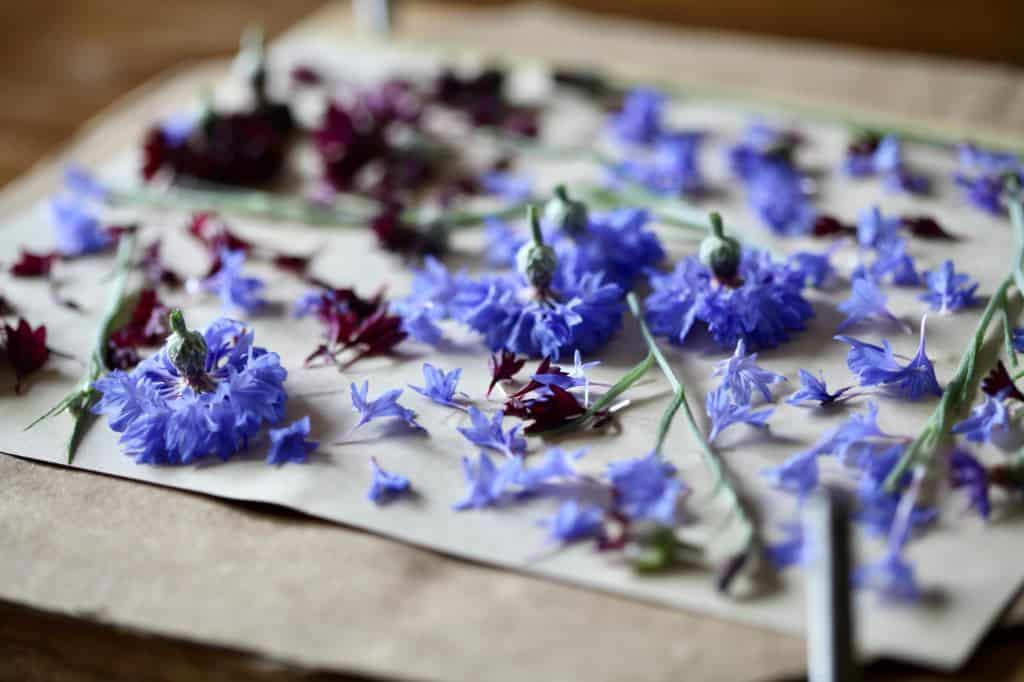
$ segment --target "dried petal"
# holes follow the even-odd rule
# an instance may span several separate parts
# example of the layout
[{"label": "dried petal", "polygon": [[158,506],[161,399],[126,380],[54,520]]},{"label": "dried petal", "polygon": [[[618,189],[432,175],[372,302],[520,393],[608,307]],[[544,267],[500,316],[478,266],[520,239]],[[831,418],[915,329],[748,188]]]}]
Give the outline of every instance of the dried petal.
[{"label": "dried petal", "polygon": [[26,320],[19,318],[17,327],[12,327],[4,322],[4,347],[7,358],[15,371],[16,381],[15,389],[16,393],[22,393],[22,382],[24,378],[44,365],[49,357],[50,352],[46,344],[46,326],[42,325],[33,330]]},{"label": "dried petal", "polygon": [[998,397],[1002,394],[1005,397],[1024,402],[1024,395],[1018,389],[1009,374],[1001,359],[997,363],[982,380],[981,385],[982,391],[989,396]]},{"label": "dried petal", "polygon": [[492,380],[489,385],[486,395],[489,397],[495,385],[500,381],[512,379],[525,365],[526,359],[517,359],[516,354],[503,349],[500,353],[490,356],[489,362]]},{"label": "dried petal", "polygon": [[14,277],[33,277],[49,275],[54,263],[60,259],[60,254],[55,251],[44,253],[35,253],[22,248],[18,261],[11,265],[10,272]]}]

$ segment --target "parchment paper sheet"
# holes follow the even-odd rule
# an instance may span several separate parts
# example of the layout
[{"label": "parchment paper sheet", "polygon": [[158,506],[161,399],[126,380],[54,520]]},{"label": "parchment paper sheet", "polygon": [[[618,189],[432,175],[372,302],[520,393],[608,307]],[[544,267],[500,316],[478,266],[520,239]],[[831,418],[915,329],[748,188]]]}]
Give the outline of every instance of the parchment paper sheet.
[{"label": "parchment paper sheet", "polygon": [[[416,612],[415,623],[410,626],[413,641],[429,632],[419,614],[429,611],[445,621],[441,635],[460,641],[462,630],[474,630],[473,636],[491,633],[489,640],[506,637],[478,622],[465,629],[461,615],[484,612],[498,628],[509,619],[508,603],[535,605],[531,612],[554,601],[547,592],[569,595],[585,604],[585,633],[568,646],[578,653],[584,646],[589,653],[566,660],[553,653],[533,653],[560,648],[553,639],[549,646],[530,646],[530,663],[555,675],[566,665],[581,666],[580,657],[599,662],[614,645],[616,624],[627,624],[630,610],[643,618],[666,618],[665,630],[684,616],[506,574],[498,574],[353,533],[343,533],[311,524],[298,524],[307,532],[306,525],[325,535],[336,532],[346,545],[364,542],[390,555],[414,557],[415,569],[396,573],[394,582],[388,582],[381,576],[389,560],[360,563],[358,551],[329,567],[318,561],[315,568],[325,571],[326,577],[310,576],[301,551],[281,546],[277,563],[271,558],[242,564],[237,582],[226,578],[210,586],[209,597],[193,602],[177,591],[158,595],[148,591],[147,571],[125,571],[121,561],[104,562],[105,570],[122,575],[133,575],[132,581],[110,580],[109,591],[88,589],[95,581],[87,580],[76,589],[54,590],[53,581],[70,572],[87,578],[88,568],[98,558],[89,552],[94,543],[83,543],[87,550],[67,563],[56,559],[52,564],[32,557],[44,557],[60,546],[55,537],[43,538],[35,534],[39,527],[27,522],[27,512],[4,514],[4,536],[12,536],[11,572],[21,579],[4,586],[4,595],[63,610],[90,608],[80,600],[95,598],[94,606],[107,609],[117,621],[221,642],[258,648],[271,654],[314,664],[336,665],[380,672],[473,679],[473,671],[467,666],[487,664],[485,659],[437,656],[436,667],[411,665],[416,658],[390,650],[409,639],[388,634],[396,621],[405,622]],[[457,457],[467,451],[458,438],[451,438],[455,418],[442,408],[435,409],[410,395],[405,402],[421,411],[425,425],[431,430],[431,439],[396,438],[325,448],[323,457],[308,467],[286,467],[280,471],[267,468],[258,458],[197,470],[153,470],[136,466],[116,452],[111,435],[101,428],[93,431],[80,453],[76,465],[242,499],[262,499],[292,506],[314,514],[359,525],[482,560],[496,560],[535,571],[667,603],[713,611],[794,632],[800,628],[799,590],[795,584],[771,600],[739,606],[719,600],[708,589],[706,574],[695,572],[666,578],[637,580],[605,557],[577,550],[539,561],[534,560],[542,536],[531,524],[545,510],[533,509],[511,513],[455,514],[447,508],[462,492]],[[869,620],[861,628],[868,635],[865,644],[868,653],[897,653],[947,666],[958,663],[1013,591],[1020,577],[1021,544],[1014,539],[1020,528],[1008,522],[985,528],[955,514],[950,523],[913,550],[925,584],[946,588],[946,598],[940,607],[909,612],[872,609]],[[208,510],[216,509],[234,521],[206,525],[201,521],[195,524],[194,555],[189,566],[160,565],[173,573],[164,577],[161,570],[153,574],[155,583],[174,586],[176,576],[187,575],[193,581],[194,567],[210,552],[210,571],[231,574],[233,552],[224,549],[259,541],[250,530],[230,532],[227,525],[246,515],[189,497],[97,479],[87,479],[98,486],[109,485],[117,498],[136,493],[141,497],[163,498],[164,505],[146,505],[147,514],[128,514],[146,539],[140,546],[169,543],[174,529],[161,527],[161,533],[146,533],[147,520],[163,520],[179,529],[181,518],[167,519],[173,508],[166,500],[179,500]],[[409,382],[417,384],[420,359],[410,359],[404,363],[365,364],[343,378],[329,371],[311,372],[293,371],[288,384],[294,398],[291,413],[295,416],[311,412],[317,433],[326,443],[339,438],[353,421],[346,396],[341,393],[313,395],[322,391],[336,391],[347,386],[347,379],[370,376],[374,392]],[[360,583],[359,598],[373,594],[358,611],[359,636],[347,640],[354,646],[347,653],[299,634],[309,632],[297,623],[316,620],[303,600],[319,600],[325,593],[320,586],[332,580]],[[964,209],[950,194],[947,181],[943,179],[942,215],[953,230],[994,235],[992,240],[972,239],[957,253],[958,263],[982,281],[982,291],[991,291],[1004,266],[1000,257],[1008,235],[1006,227]],[[782,408],[772,421],[779,438],[766,444],[744,433],[734,433],[723,439],[724,450],[734,466],[750,473],[781,458],[812,435],[803,412]],[[595,470],[604,459],[641,454],[650,440],[652,428],[663,406],[665,387],[653,378],[635,394],[660,397],[629,409],[621,435],[592,440],[593,451],[586,461]],[[391,264],[375,254],[354,263],[345,259],[346,246],[359,245],[364,236],[296,233],[290,244],[326,245],[323,261],[317,264],[324,274],[346,273],[340,281],[360,280],[370,291]],[[416,503],[378,510],[362,499],[368,479],[366,454],[377,454],[386,467],[409,474],[423,493]],[[4,282],[14,300],[29,302],[25,311],[31,319],[46,319],[54,339],[70,341],[63,349],[85,354],[89,333],[72,333],[90,328],[88,322],[46,306],[41,296],[38,309],[32,310],[32,284]],[[40,405],[47,405],[75,379],[78,369],[70,364],[53,365],[58,370],[35,380],[32,387],[32,401],[3,401],[4,426],[26,423]],[[955,361],[954,352],[963,346],[973,315],[931,320],[929,348],[942,380],[948,376]],[[819,316],[800,342],[764,356],[767,366],[795,377],[795,367],[807,365],[807,355],[800,350],[820,346],[834,327],[838,317],[821,305]],[[4,449],[22,455],[56,460],[67,423],[55,422],[42,431],[5,436]],[[103,523],[86,523],[80,502],[68,509],[58,506],[57,480],[82,480],[48,469],[42,492],[50,492],[46,514],[66,513],[69,519],[58,525],[68,546],[84,529],[100,533]],[[751,636],[744,639],[762,645],[773,661],[730,677],[736,679],[784,671],[799,659],[799,648],[791,639],[770,635]],[[268,318],[254,320],[258,342],[281,352],[287,367],[297,368],[306,346],[292,343],[289,330],[280,319]],[[598,377],[613,378],[625,366],[639,359],[637,336],[629,323],[607,355]],[[873,198],[881,198],[888,211],[911,206],[898,199],[882,196],[876,185],[866,185],[842,197],[826,192],[828,207],[847,213]],[[38,209],[32,208],[3,230],[4,239],[31,246],[44,246],[49,236],[36,234],[42,221]],[[97,284],[102,268],[84,264],[67,272],[81,301],[102,301],[103,287]],[[712,123],[716,132],[732,134],[743,119],[734,115],[722,116],[715,110],[687,107],[678,111],[679,122]],[[693,385],[698,404],[711,358],[694,353],[674,353],[673,362]],[[280,601],[265,596],[268,612],[274,615],[261,624],[258,616],[233,617],[244,593],[247,608],[261,602],[252,595],[280,590],[296,600],[295,607],[282,616]],[[468,367],[463,387],[477,394],[481,383],[479,350],[462,356],[455,354],[436,360],[444,365]],[[815,129],[815,145],[807,160],[837,159],[842,140],[836,130]],[[700,490],[701,475],[680,428],[673,439],[674,460],[683,465],[683,475]],[[898,432],[910,432],[928,411],[926,405],[909,411],[901,406],[900,411],[886,410],[883,424]],[[421,589],[407,575],[417,573],[422,563],[444,571],[442,597],[429,588]],[[637,653],[636,659],[644,659],[643,645],[675,647],[674,638],[644,635],[622,635],[622,646]],[[610,630],[606,646],[591,644],[590,620],[600,621],[601,615],[592,616],[593,604],[606,604]],[[831,376],[842,376],[842,348],[830,343],[818,360]],[[42,484],[33,468],[4,460],[3,465],[11,469],[12,480],[33,480],[32,486]],[[479,609],[479,601],[504,594],[498,585],[515,584],[508,602]],[[909,294],[895,296],[897,312],[916,313],[922,309]],[[732,196],[726,215],[751,225],[738,196]],[[283,279],[272,285],[273,298],[288,301],[295,288]],[[941,159],[923,152],[913,158],[924,167],[946,170]],[[372,603],[384,617],[376,647],[366,646],[376,625]],[[470,590],[461,574],[479,576],[482,582],[495,585],[494,589]],[[270,625],[277,616],[294,627],[281,640]],[[189,305],[196,319],[215,316],[217,310],[209,305]],[[913,339],[902,335],[893,341],[904,352],[913,348]],[[287,580],[289,585],[303,585],[305,594],[298,598],[278,581]],[[208,617],[194,618],[196,603],[211,604]],[[16,497],[6,494],[3,499],[22,509],[23,492]],[[524,596],[518,588],[545,591],[545,597]],[[964,566],[956,576],[943,575],[950,564]],[[186,552],[171,552],[162,555],[184,563]],[[452,599],[452,594],[469,595],[470,607]],[[593,674],[618,669],[595,662]],[[999,267],[983,267],[986,255],[993,255]],[[694,636],[689,627],[680,628],[680,640]],[[327,599],[323,606],[332,612],[323,619],[331,623],[335,613]],[[130,170],[131,158],[121,160],[120,173]],[[403,291],[399,277],[390,277],[396,292]],[[329,636],[337,628],[318,628],[320,636]],[[727,627],[711,620],[699,620],[710,627]],[[475,246],[471,238],[461,245],[469,251]],[[105,496],[100,509],[113,504],[112,498]],[[935,259],[921,253],[925,264],[935,264]],[[682,650],[680,662],[697,649]],[[466,645],[466,650],[483,651],[483,646]],[[813,422],[814,432],[821,428],[826,420]],[[417,595],[430,593],[431,597],[422,597],[424,604],[417,604]],[[634,661],[626,654],[607,658]],[[492,648],[487,651],[493,656],[507,655]],[[153,606],[164,599],[169,602],[162,609]],[[137,122],[144,119],[135,111],[130,117]],[[659,660],[658,670],[672,665]],[[450,577],[448,571],[460,572],[460,578]],[[178,224],[173,217],[168,217],[168,225]],[[229,582],[239,591],[223,588]],[[265,519],[251,522],[274,525]],[[549,628],[547,632],[561,632],[562,628]],[[19,493],[21,488],[13,486],[7,489]],[[763,495],[763,485],[758,485],[758,495]],[[783,498],[784,510],[792,508]],[[314,333],[312,324],[307,325],[307,332]],[[501,674],[489,666],[488,673]],[[554,618],[545,623],[564,622]],[[587,672],[577,667],[580,677]],[[977,558],[968,563],[962,557]],[[468,371],[475,364],[478,372]]]}]

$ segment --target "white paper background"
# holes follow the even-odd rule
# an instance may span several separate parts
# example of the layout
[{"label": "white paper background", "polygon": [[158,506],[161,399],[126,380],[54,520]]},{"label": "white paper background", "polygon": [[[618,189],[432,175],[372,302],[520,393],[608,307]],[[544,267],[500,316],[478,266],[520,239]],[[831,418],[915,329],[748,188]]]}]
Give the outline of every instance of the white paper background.
[{"label": "white paper background", "polygon": [[[456,513],[450,506],[464,494],[459,457],[475,453],[454,428],[467,418],[407,391],[401,402],[417,411],[430,436],[386,436],[377,423],[360,430],[352,442],[335,446],[356,420],[348,398],[348,382],[370,378],[371,395],[408,384],[422,385],[421,362],[465,370],[460,387],[488,411],[501,405],[481,399],[487,383],[486,351],[470,339],[441,354],[409,344],[400,358],[364,360],[342,375],[330,369],[304,370],[301,362],[317,341],[315,320],[292,321],[285,312],[304,286],[283,274],[254,264],[251,271],[267,278],[269,297],[279,307],[251,320],[258,343],[279,352],[289,372],[289,420],[308,414],[322,447],[308,465],[273,468],[263,462],[266,443],[254,443],[251,454],[227,463],[179,469],[138,466],[118,451],[115,435],[100,423],[88,433],[74,466],[230,498],[272,502],[467,558],[541,574],[676,607],[692,609],[796,633],[803,628],[800,572],[784,572],[782,589],[761,599],[737,603],[714,592],[708,571],[693,569],[656,577],[637,577],[617,558],[583,546],[546,554],[537,521],[553,508],[544,501],[503,509]],[[942,597],[911,608],[885,606],[870,594],[857,597],[862,650],[869,655],[888,654],[950,667],[962,661],[1020,584],[1024,555],[1018,519],[998,515],[987,526],[964,511],[965,501],[958,496],[946,501],[941,523],[909,549],[922,586]],[[1010,249],[1009,225],[965,207],[949,181],[952,154],[912,147],[910,163],[933,174],[939,198],[924,200],[884,194],[878,181],[851,182],[831,177],[823,182],[820,206],[851,221],[862,206],[878,201],[886,213],[931,213],[964,239],[956,243],[911,241],[921,267],[935,266],[946,256],[981,282],[980,293],[990,294],[1007,271]],[[863,404],[860,398],[844,409],[825,415],[779,403],[769,437],[740,425],[720,437],[719,449],[763,512],[769,533],[794,516],[794,500],[770,490],[757,472],[798,450]],[[371,235],[360,232],[263,225],[233,218],[232,224],[265,242],[273,240],[297,251],[317,249],[316,273],[340,286],[355,284],[366,295],[386,284],[394,295],[407,293],[410,276],[394,259],[373,247]],[[85,358],[105,299],[109,258],[75,262],[61,269],[66,293],[88,307],[85,315],[52,306],[42,282],[2,278],[0,288],[29,321],[48,324],[50,346]],[[64,416],[24,433],[21,429],[78,381],[80,365],[57,358],[31,379],[27,396],[0,395],[5,452],[53,462],[61,462],[71,422]],[[705,204],[780,252],[824,247],[823,242],[774,242],[747,211],[740,189],[726,179],[722,148],[739,133],[745,119],[731,112],[694,103],[678,105],[671,114],[673,124],[712,131],[704,160],[710,183],[726,192]],[[608,461],[642,455],[649,449],[670,391],[655,370],[629,396],[634,402],[620,417],[621,429],[564,439],[559,445],[590,448],[580,468],[597,474]],[[841,317],[833,308],[847,290],[811,295],[817,315],[796,341],[761,355],[763,365],[796,381],[797,368],[824,369],[831,387],[849,382],[844,345],[830,340]],[[977,319],[978,311],[928,318],[929,353],[942,383],[951,375]],[[687,505],[696,517],[707,500],[706,476],[682,422],[677,420],[665,451],[694,492]],[[43,250],[53,243],[44,208],[10,217],[0,235],[6,260],[21,246]],[[604,363],[592,373],[597,381],[612,382],[645,354],[636,325],[627,317],[623,329],[599,358]],[[371,454],[387,469],[409,476],[419,495],[380,509],[365,499]],[[723,354],[671,349],[668,358],[688,387],[691,406],[700,414],[712,363]],[[165,232],[178,268],[196,274],[206,266],[201,253],[183,234],[185,215],[151,215],[146,230]],[[845,132],[794,120],[811,140],[799,157],[805,166],[831,168],[841,157]],[[913,435],[935,406],[930,400],[914,405],[881,399],[883,428],[893,433]],[[579,107],[560,102],[562,113],[550,134],[565,144],[588,140],[600,121]],[[545,161],[521,166],[546,189],[562,178],[598,179],[597,169],[579,163],[569,168]],[[864,326],[851,332],[865,339],[889,338],[898,353],[913,354],[917,337],[886,326]],[[914,326],[926,306],[916,300],[917,290],[891,289],[891,309]],[[200,326],[220,314],[215,300],[183,297],[172,301],[186,306],[190,325]],[[338,51],[330,59],[367,78],[386,61]],[[694,244],[676,229],[659,229],[673,257],[692,251]],[[121,184],[134,178],[135,158],[127,154],[103,170]],[[457,253],[472,256],[481,248],[478,236],[467,232],[456,239]],[[836,260],[848,274],[854,251],[846,248]],[[398,56],[391,62],[426,68],[425,60]],[[530,453],[543,452],[544,444],[531,438]],[[878,554],[879,543],[865,545],[865,555]],[[711,513],[695,533],[719,520]],[[793,386],[776,392],[783,398]]]}]

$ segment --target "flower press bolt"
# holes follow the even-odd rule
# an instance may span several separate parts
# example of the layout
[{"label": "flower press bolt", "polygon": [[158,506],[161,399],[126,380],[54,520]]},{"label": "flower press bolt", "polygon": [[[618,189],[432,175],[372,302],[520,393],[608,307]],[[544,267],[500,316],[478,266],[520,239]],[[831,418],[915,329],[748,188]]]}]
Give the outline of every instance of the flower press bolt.
[{"label": "flower press bolt", "polygon": [[718,280],[727,281],[734,279],[738,271],[742,253],[742,249],[739,241],[732,237],[725,235],[723,222],[719,213],[715,212],[710,214],[710,232],[701,242],[699,253],[700,261],[706,266],[711,269]]},{"label": "flower press bolt", "polygon": [[169,361],[190,384],[195,384],[197,380],[205,374],[205,366],[208,350],[206,343],[201,333],[187,329],[183,315],[180,309],[175,309],[169,315],[169,321],[172,331],[166,343],[166,351]]},{"label": "flower press bolt", "polygon": [[539,291],[547,290],[553,279],[557,264],[557,257],[553,248],[544,243],[540,224],[535,206],[531,205],[528,209],[528,219],[530,223],[532,234],[532,240],[523,245],[517,253],[517,266],[519,271],[528,281],[535,288]]},{"label": "flower press bolt", "polygon": [[557,185],[554,190],[554,197],[545,204],[543,219],[544,224],[570,235],[579,235],[587,229],[589,222],[589,214],[586,204],[578,200],[570,198],[565,185]]}]

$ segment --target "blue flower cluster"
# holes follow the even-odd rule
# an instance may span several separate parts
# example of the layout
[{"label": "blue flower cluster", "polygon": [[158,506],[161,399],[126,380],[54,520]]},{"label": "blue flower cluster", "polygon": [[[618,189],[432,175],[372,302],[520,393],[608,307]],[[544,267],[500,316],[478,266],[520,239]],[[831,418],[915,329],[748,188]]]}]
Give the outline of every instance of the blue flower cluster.
[{"label": "blue flower cluster", "polygon": [[706,411],[711,421],[711,431],[708,437],[709,442],[713,442],[727,427],[740,423],[766,429],[768,420],[775,409],[754,410],[753,401],[758,396],[766,402],[772,399],[770,386],[787,380],[784,376],[761,368],[756,364],[757,353],[747,355],[743,338],[737,342],[733,356],[716,364],[712,375],[720,378],[720,385],[706,395]]},{"label": "blue flower cluster", "polygon": [[640,185],[655,194],[667,196],[697,195],[705,189],[705,181],[699,165],[700,147],[705,135],[699,131],[686,131],[662,135],[656,142],[652,153],[643,157],[627,159],[610,165],[607,169],[613,186],[622,182]]},{"label": "blue flower cluster", "polygon": [[915,402],[927,395],[941,396],[943,391],[938,383],[933,365],[926,353],[925,332],[925,319],[921,320],[919,344],[917,351],[907,364],[901,364],[897,359],[888,341],[883,339],[883,345],[879,346],[847,336],[839,335],[836,339],[850,345],[847,361],[848,367],[858,377],[860,386],[882,386],[890,395]]},{"label": "blue flower cluster", "polygon": [[814,316],[813,309],[802,293],[805,276],[781,263],[774,262],[769,254],[754,250],[743,250],[736,281],[727,283],[718,282],[709,269],[693,256],[681,259],[671,273],[652,272],[648,277],[652,292],[646,299],[646,320],[655,335],[667,337],[671,344],[682,345],[699,322],[722,348],[733,349],[741,338],[750,349],[772,348],[789,340],[793,332],[804,329],[806,320]]},{"label": "blue flower cluster", "polygon": [[959,168],[954,177],[954,181],[962,190],[968,202],[981,210],[994,215],[1003,215],[1006,210],[1002,198],[1008,177],[1015,176],[1024,185],[1024,165],[1017,156],[1011,153],[997,152],[982,149],[972,144],[962,144],[959,149]]},{"label": "blue flower cluster", "polygon": [[[283,417],[287,396],[283,386],[287,374],[277,354],[253,345],[253,334],[240,322],[221,318],[210,325],[202,334],[207,350],[201,376],[185,377],[170,360],[166,348],[144,360],[131,372],[116,370],[96,381],[95,388],[103,395],[94,408],[94,413],[107,415],[110,428],[121,435],[119,443],[140,463],[175,465],[192,463],[213,455],[225,461],[247,446],[249,440],[266,424],[277,424]],[[284,440],[290,432],[280,434],[272,459],[294,459],[291,441]]]},{"label": "blue flower cluster", "polygon": [[612,117],[610,124],[611,133],[621,142],[634,145],[648,145],[654,143],[663,133],[663,111],[666,100],[664,93],[648,88],[635,88],[626,94],[621,110]]}]

